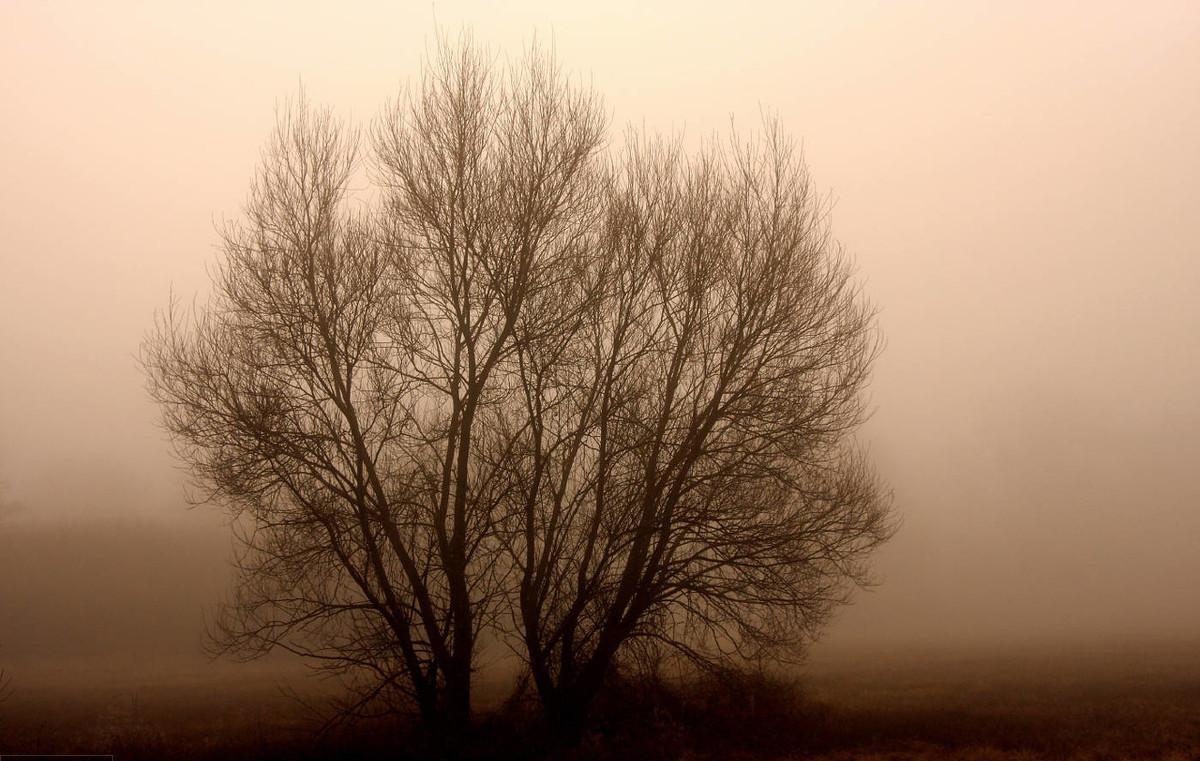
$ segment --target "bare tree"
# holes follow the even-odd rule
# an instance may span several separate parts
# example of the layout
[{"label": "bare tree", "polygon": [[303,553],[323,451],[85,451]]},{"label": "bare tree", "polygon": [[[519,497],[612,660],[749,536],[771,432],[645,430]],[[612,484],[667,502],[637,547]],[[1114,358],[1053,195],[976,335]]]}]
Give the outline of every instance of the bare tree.
[{"label": "bare tree", "polygon": [[188,321],[175,309],[162,319],[143,352],[152,388],[181,452],[211,497],[229,504],[242,520],[241,580],[220,630],[221,645],[254,654],[279,645],[360,679],[361,691],[349,710],[413,699],[428,723],[452,729],[468,722],[475,639],[497,610],[505,569],[495,561],[497,509],[509,487],[477,449],[504,450],[499,422],[514,396],[515,329],[521,314],[547,301],[588,249],[581,245],[595,202],[593,165],[604,127],[595,97],[570,87],[551,59],[535,50],[504,77],[496,76],[484,55],[468,41],[456,48],[444,44],[415,94],[388,109],[373,129],[379,197],[376,210],[354,210],[348,199],[359,147],[357,135],[302,102],[283,111],[241,221],[223,231],[224,257],[213,302]]},{"label": "bare tree", "polygon": [[446,587],[420,521],[413,519],[404,477],[407,463],[393,444],[411,429],[405,378],[387,370],[401,350],[393,336],[403,304],[373,220],[348,208],[347,197],[358,151],[358,136],[301,101],[284,109],[252,187],[242,220],[222,230],[224,256],[210,304],[190,317],[172,307],[147,341],[142,354],[152,389],[183,459],[191,465],[206,497],[220,500],[234,511],[241,540],[240,581],[219,625],[219,645],[253,654],[280,645],[337,671],[371,675],[363,698],[397,691],[414,700],[427,721],[438,719],[440,670],[448,660]]},{"label": "bare tree", "polygon": [[282,646],[352,678],[359,689],[346,708],[355,712],[413,702],[430,725],[451,731],[468,723],[478,636],[487,628],[511,638],[528,664],[550,720],[567,740],[577,736],[601,680],[617,657],[663,647],[704,665],[786,651],[809,635],[863,572],[862,559],[889,534],[886,500],[849,439],[862,416],[859,398],[877,347],[871,310],[858,293],[792,145],[772,126],[758,143],[714,145],[689,160],[679,146],[631,136],[623,154],[604,155],[605,123],[597,97],[565,78],[551,56],[537,50],[503,71],[468,41],[441,47],[414,93],[387,108],[371,129],[373,195],[356,198],[350,191],[360,155],[358,134],[301,102],[283,111],[241,220],[223,229],[224,256],[212,302],[189,317],[173,307],[143,349],[151,387],[179,449],[209,496],[232,507],[241,533],[240,581],[220,625],[220,644],[251,655]]},{"label": "bare tree", "polygon": [[665,648],[703,666],[786,652],[812,633],[853,581],[862,581],[864,555],[889,535],[888,505],[863,458],[847,442],[862,417],[860,394],[878,345],[871,310],[854,287],[845,261],[829,238],[824,207],[813,194],[804,167],[778,128],[769,123],[764,138],[749,144],[714,145],[689,161],[675,145],[635,139],[613,175],[588,272],[550,320],[558,330],[533,332],[518,343],[525,409],[514,417],[526,432],[506,477],[513,489],[506,537],[521,578],[516,588],[517,627],[551,725],[570,739],[578,735],[588,704],[617,654],[639,648]]},{"label": "bare tree", "polygon": [[[552,59],[536,49],[504,78],[495,76],[479,51],[468,45],[445,50],[428,73],[418,96],[389,109],[374,131],[384,212],[406,301],[404,342],[407,362],[402,371],[422,399],[416,421],[422,433],[408,448],[422,453],[416,480],[430,514],[452,605],[453,652],[464,656],[450,664],[468,684],[475,621],[490,617],[498,586],[495,548],[497,509],[511,489],[503,459],[518,436],[501,425],[518,397],[514,378],[523,327],[531,313],[541,312],[585,260],[597,196],[592,169],[605,127],[595,96],[569,86]],[[479,456],[483,451],[500,454],[498,460]]]}]

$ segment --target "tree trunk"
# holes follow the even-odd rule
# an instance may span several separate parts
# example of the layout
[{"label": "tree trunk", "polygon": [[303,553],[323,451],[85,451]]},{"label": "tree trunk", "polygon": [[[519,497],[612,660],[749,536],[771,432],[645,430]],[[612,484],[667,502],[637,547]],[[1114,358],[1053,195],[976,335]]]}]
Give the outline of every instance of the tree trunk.
[{"label": "tree trunk", "polygon": [[560,683],[558,689],[542,693],[542,698],[545,714],[551,733],[557,744],[563,747],[574,747],[579,744],[586,728],[592,703],[601,688],[612,657],[610,653],[596,652],[571,682],[565,685]]},{"label": "tree trunk", "polygon": [[426,731],[432,734],[436,733],[439,723],[439,716],[436,695],[433,690],[423,688],[417,684],[416,699],[422,723]]},{"label": "tree trunk", "polygon": [[469,731],[471,722],[471,676],[469,663],[463,664],[457,656],[450,669],[446,670],[446,700],[442,731],[447,734],[463,736]]},{"label": "tree trunk", "polygon": [[577,691],[572,689],[564,691],[557,691],[552,699],[543,698],[544,712],[551,738],[554,744],[561,748],[573,748],[579,745],[582,740],[588,717],[588,710],[591,700],[580,695]]}]

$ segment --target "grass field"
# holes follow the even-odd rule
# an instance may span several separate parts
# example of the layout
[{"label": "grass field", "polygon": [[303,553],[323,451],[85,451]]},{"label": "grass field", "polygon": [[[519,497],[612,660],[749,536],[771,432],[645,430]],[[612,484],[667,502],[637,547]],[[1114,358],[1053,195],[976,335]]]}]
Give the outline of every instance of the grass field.
[{"label": "grass field", "polygon": [[[797,679],[775,677],[695,684],[683,689],[656,684],[615,682],[596,709],[595,730],[571,756],[581,759],[971,759],[997,761],[1024,759],[1200,759],[1200,647],[1176,646],[1079,651],[1071,649],[952,654],[934,652],[843,654],[813,662]],[[318,718],[285,689],[319,702],[328,686],[263,669],[223,669],[164,679],[63,680],[17,690],[0,708],[0,753],[111,753],[118,759],[225,759],[418,758],[430,755],[417,734],[390,726],[361,725],[317,735]],[[478,737],[463,753],[469,757],[543,757],[535,713],[482,714]]]}]

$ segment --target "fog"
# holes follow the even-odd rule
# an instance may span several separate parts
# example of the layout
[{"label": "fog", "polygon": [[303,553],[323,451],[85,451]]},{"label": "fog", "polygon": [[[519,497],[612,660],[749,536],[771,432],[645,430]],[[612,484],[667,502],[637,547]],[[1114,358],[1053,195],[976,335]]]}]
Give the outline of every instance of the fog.
[{"label": "fog", "polygon": [[225,589],[230,538],[218,508],[185,509],[185,475],[174,462],[137,364],[138,344],[172,294],[203,297],[216,255],[214,221],[237,215],[277,103],[299,89],[350,119],[367,120],[414,75],[436,29],[470,28],[501,55],[515,55],[534,34],[553,41],[563,64],[603,93],[616,130],[628,123],[698,139],[734,123],[752,128],[765,108],[802,140],[815,183],[834,199],[833,232],[853,258],[888,342],[870,385],[873,417],[860,435],[892,488],[904,526],[874,560],[878,584],[837,615],[818,648],[943,647],[1160,641],[1200,638],[1200,484],[1194,474],[1200,459],[1200,214],[1200,8],[1194,2],[1057,4],[657,4],[433,3],[294,7],[290,4],[53,4],[10,2],[0,5],[0,168],[0,663],[199,657],[204,616]]}]

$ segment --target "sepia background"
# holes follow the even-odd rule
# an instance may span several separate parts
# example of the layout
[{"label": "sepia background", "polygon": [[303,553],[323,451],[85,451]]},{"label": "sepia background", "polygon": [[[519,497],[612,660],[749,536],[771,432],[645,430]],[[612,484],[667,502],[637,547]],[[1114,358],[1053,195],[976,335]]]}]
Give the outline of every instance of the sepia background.
[{"label": "sepia background", "polygon": [[874,561],[878,585],[838,614],[812,658],[890,648],[1156,648],[1200,636],[1200,213],[1200,7],[1193,2],[1016,4],[920,3],[386,3],[342,7],[292,4],[7,3],[0,6],[0,506],[0,662],[17,674],[135,667],[163,675],[198,667],[204,617],[226,589],[229,536],[218,508],[185,509],[184,487],[137,364],[138,344],[170,296],[204,299],[215,254],[214,222],[237,214],[278,103],[299,91],[363,124],[413,76],[438,27],[453,33],[466,26],[501,55],[515,56],[533,35],[553,41],[563,65],[604,95],[617,135],[626,123],[698,141],[730,125],[752,130],[766,109],[802,140],[816,185],[833,199],[833,232],[853,258],[888,341],[870,386],[873,417],[860,436],[893,489],[904,527]]}]

